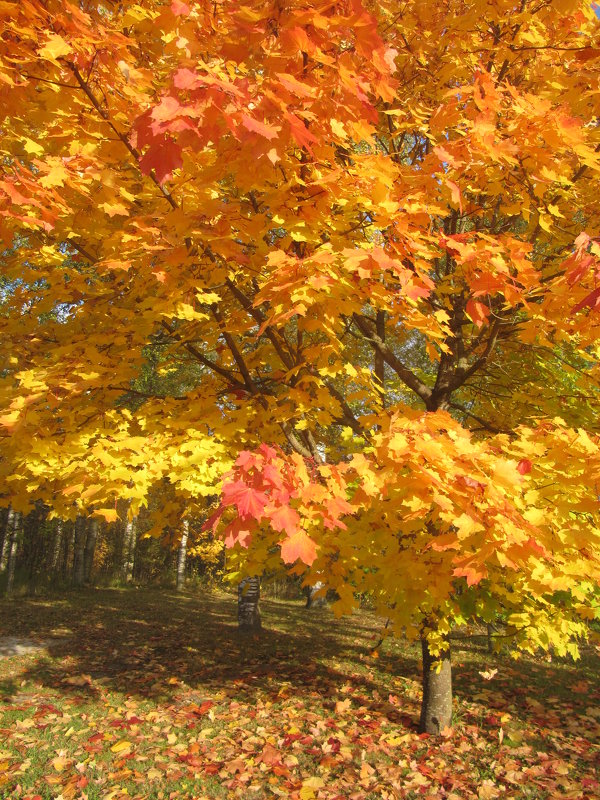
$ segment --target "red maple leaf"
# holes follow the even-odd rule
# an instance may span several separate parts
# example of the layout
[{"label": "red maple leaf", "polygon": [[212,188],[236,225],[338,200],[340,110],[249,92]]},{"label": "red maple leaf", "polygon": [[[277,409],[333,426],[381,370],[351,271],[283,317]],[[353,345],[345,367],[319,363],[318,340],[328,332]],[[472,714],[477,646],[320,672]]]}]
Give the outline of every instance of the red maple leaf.
[{"label": "red maple leaf", "polygon": [[172,13],[176,16],[188,16],[190,13],[190,7],[185,3],[180,0],[173,0],[171,5],[171,9]]},{"label": "red maple leaf", "polygon": [[264,513],[264,508],[267,502],[267,497],[264,493],[247,486],[243,481],[236,481],[224,484],[223,488],[222,497],[223,506],[228,506],[235,505],[241,518],[246,518],[250,517],[257,520],[261,519]]},{"label": "red maple leaf", "polygon": [[468,586],[477,585],[483,578],[487,577],[487,571],[483,565],[478,565],[473,562],[458,567],[453,570],[453,575],[457,577],[466,577]]},{"label": "red maple leaf", "polygon": [[197,73],[187,68],[179,68],[174,74],[173,82],[175,87],[184,90],[195,88],[201,83],[200,79]]},{"label": "red maple leaf", "polygon": [[249,546],[251,536],[251,532],[248,528],[247,522],[238,517],[224,529],[225,536],[224,543],[227,548],[231,548],[237,543],[246,548]]},{"label": "red maple leaf", "polygon": [[531,460],[527,459],[523,459],[518,463],[517,468],[518,472],[522,475],[524,475],[530,472],[532,468],[532,464]]},{"label": "red maple leaf", "polygon": [[319,142],[318,140],[311,131],[307,128],[305,124],[299,117],[292,113],[288,112],[285,117],[290,126],[291,132],[294,138],[300,147],[305,147],[312,154],[311,144]]},{"label": "red maple leaf", "polygon": [[223,513],[223,509],[221,506],[217,511],[210,515],[204,524],[201,529],[203,532],[209,530],[215,532],[217,528]]},{"label": "red maple leaf", "polygon": [[258,460],[255,454],[250,451],[244,450],[239,453],[235,463],[235,467],[241,467],[244,471],[248,471],[250,468],[258,465]]},{"label": "red maple leaf", "polygon": [[600,304],[600,287],[595,289],[582,300],[573,307],[572,312],[573,314],[581,310],[585,307],[589,307],[592,309],[597,309]]},{"label": "red maple leaf", "polygon": [[477,327],[480,328],[486,323],[490,313],[490,309],[487,305],[476,300],[470,299],[466,305],[466,313],[472,320]]},{"label": "red maple leaf", "polygon": [[242,124],[250,131],[258,134],[269,140],[276,138],[280,129],[276,126],[268,125],[253,118],[246,114],[242,114]]},{"label": "red maple leaf", "polygon": [[164,183],[172,178],[172,174],[174,170],[181,167],[183,162],[180,146],[174,140],[169,137],[165,136],[162,142],[155,142],[140,160],[139,165],[142,172],[148,175],[153,169],[160,184]]}]

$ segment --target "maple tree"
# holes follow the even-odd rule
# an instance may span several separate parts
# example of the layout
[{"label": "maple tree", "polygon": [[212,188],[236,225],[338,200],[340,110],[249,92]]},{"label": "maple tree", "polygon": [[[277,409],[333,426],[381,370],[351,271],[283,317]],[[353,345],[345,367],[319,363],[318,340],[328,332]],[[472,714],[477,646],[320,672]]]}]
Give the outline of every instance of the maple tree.
[{"label": "maple tree", "polygon": [[[396,631],[422,638],[425,667],[422,728],[439,733],[451,720],[448,630],[469,619],[505,614],[516,645],[577,652],[571,638],[585,635],[599,595],[600,535],[598,530],[597,331],[599,233],[598,24],[591,4],[580,0],[468,2],[300,2],[67,3],[1,2],[0,85],[3,160],[0,187],[3,283],[2,463],[6,502],[21,511],[41,497],[64,519],[83,511],[114,520],[119,497],[135,516],[153,488],[168,480],[179,497],[157,517],[157,530],[185,504],[211,496],[233,462],[215,521],[227,523],[226,538],[249,577],[281,562],[337,591],[339,613],[351,610],[357,590],[370,590]],[[140,381],[152,357],[165,380]]]}]

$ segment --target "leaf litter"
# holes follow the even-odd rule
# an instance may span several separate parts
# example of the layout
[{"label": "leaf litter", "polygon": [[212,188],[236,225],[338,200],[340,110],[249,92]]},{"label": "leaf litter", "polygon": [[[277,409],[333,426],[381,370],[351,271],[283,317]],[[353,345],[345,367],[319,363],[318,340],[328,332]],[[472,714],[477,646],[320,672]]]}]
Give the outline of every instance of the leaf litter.
[{"label": "leaf litter", "polygon": [[598,651],[590,647],[580,663],[526,659],[516,663],[504,656],[487,654],[476,639],[458,642],[454,653],[455,723],[438,739],[417,732],[420,695],[418,648],[388,639],[376,654],[372,649],[381,625],[367,610],[338,621],[325,609],[307,611],[297,603],[269,600],[262,602],[265,629],[259,637],[239,634],[232,595],[197,596],[145,591],[97,590],[74,594],[57,602],[32,598],[0,605],[0,634],[47,641],[46,651],[17,654],[0,662],[0,797],[23,800],[147,800],[236,797],[312,800],[423,798],[449,800],[509,798],[596,798],[600,793],[600,699]]}]

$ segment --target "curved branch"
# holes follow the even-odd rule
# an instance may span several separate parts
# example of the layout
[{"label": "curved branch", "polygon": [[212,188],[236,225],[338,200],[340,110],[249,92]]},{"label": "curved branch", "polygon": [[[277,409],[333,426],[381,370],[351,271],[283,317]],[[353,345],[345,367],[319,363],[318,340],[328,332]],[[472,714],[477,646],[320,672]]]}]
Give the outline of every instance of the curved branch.
[{"label": "curved branch", "polygon": [[432,389],[423,382],[407,367],[402,363],[376,332],[371,329],[370,324],[373,322],[367,318],[356,313],[353,313],[353,320],[363,336],[374,348],[381,355],[383,359],[405,384],[409,388],[427,405],[432,395]]}]

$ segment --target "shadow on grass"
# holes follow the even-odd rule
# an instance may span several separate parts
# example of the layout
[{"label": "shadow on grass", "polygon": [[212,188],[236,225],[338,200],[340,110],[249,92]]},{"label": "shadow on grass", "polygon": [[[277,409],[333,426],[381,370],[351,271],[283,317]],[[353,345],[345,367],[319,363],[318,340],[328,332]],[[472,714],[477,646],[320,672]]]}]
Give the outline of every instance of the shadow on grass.
[{"label": "shadow on grass", "polygon": [[[260,696],[276,705],[283,693],[311,695],[328,709],[348,696],[355,707],[361,705],[408,729],[414,729],[418,714],[419,648],[387,639],[376,660],[369,657],[382,623],[368,612],[335,622],[327,609],[306,610],[301,604],[269,600],[261,601],[264,629],[257,637],[238,633],[235,598],[225,595],[184,595],[146,590],[98,589],[68,594],[55,598],[26,598],[0,604],[0,635],[20,636],[45,642],[49,658],[28,659],[19,677],[50,688],[59,693],[91,700],[99,694],[115,692],[138,698],[176,704],[182,685],[190,688],[198,701],[218,695],[251,704]],[[474,724],[485,724],[486,714],[507,710],[527,726],[550,727],[569,723],[600,702],[597,655],[592,654],[580,665],[523,660],[516,665],[506,658],[486,654],[483,647],[466,647],[463,642],[454,655],[454,688],[458,703],[478,701],[482,710],[476,719],[473,711],[463,712],[463,718]],[[11,677],[0,684],[0,691],[5,701],[18,700],[19,684]],[[411,689],[396,708],[389,700],[391,693],[399,693],[398,679]],[[491,667],[498,670],[492,681],[485,678]]]},{"label": "shadow on grass", "polygon": [[[259,635],[241,634],[237,628],[235,598],[216,594],[205,599],[197,596],[107,589],[62,595],[59,599],[22,598],[11,607],[7,603],[0,627],[0,635],[21,636],[44,642],[49,657],[27,665],[18,678],[34,682],[67,696],[93,699],[101,692],[119,692],[131,697],[167,703],[176,702],[182,683],[194,691],[199,702],[218,693],[251,705],[258,696],[275,704],[286,693],[310,694],[326,707],[347,696],[339,693],[342,686],[350,687],[352,701],[382,713],[382,699],[390,692],[368,667],[368,647],[375,634],[366,620],[335,622],[327,610],[306,611],[302,605],[267,600],[261,601],[263,629]],[[389,720],[412,729],[416,723],[416,705],[406,714],[387,703],[385,711]],[[412,656],[393,657],[395,674],[418,677],[418,663]],[[5,703],[19,693],[16,681],[8,680],[0,687]]]}]

